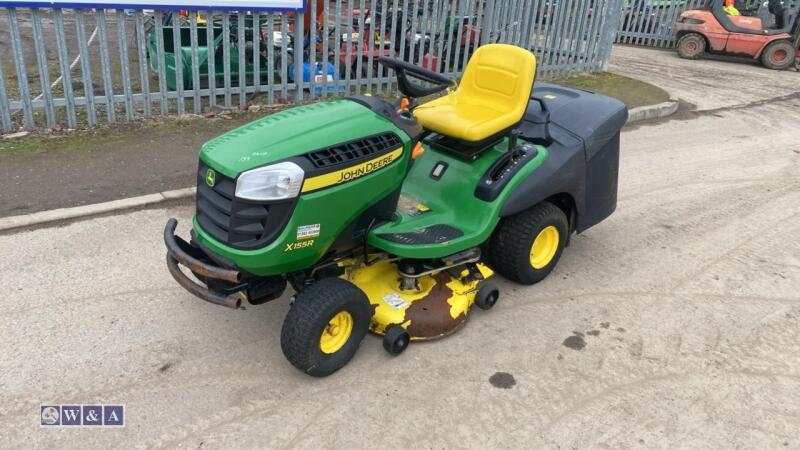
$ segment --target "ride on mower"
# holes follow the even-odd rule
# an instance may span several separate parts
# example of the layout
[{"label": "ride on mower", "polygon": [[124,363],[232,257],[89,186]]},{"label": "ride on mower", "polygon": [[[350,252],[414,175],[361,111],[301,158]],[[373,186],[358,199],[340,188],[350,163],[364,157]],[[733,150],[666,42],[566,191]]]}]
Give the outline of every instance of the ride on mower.
[{"label": "ride on mower", "polygon": [[[284,354],[294,366],[313,376],[328,376],[351,359],[368,330],[383,336],[385,350],[399,355],[411,341],[436,339],[454,332],[464,324],[473,305],[488,311],[501,295],[491,278],[495,271],[518,283],[529,285],[544,279],[555,267],[573,232],[581,232],[607,218],[616,208],[620,133],[628,111],[619,101],[592,93],[542,83],[533,89],[537,61],[531,52],[511,45],[491,44],[477,48],[458,85],[447,77],[397,59],[383,58],[381,63],[395,72],[402,97],[394,105],[375,96],[355,96],[296,107],[260,119],[206,143],[200,152],[196,209],[189,243],[175,235],[177,221],[171,218],[164,229],[168,269],[178,283],[202,300],[239,309],[243,300],[257,305],[279,298],[289,283],[296,294],[282,326],[280,342]],[[427,103],[418,100],[446,90],[447,94]]]},{"label": "ride on mower", "polygon": [[726,0],[710,0],[705,9],[684,11],[675,24],[678,54],[681,58],[694,59],[706,55],[721,55],[746,58],[752,60],[760,60],[764,66],[770,69],[783,70],[792,67],[800,54],[800,23],[797,17],[791,17],[787,8],[776,11],[776,28],[764,28],[761,18],[753,16],[729,15],[724,9]]},{"label": "ride on mower", "polygon": [[[257,21],[251,16],[245,17],[243,35],[245,41],[239,42],[238,16],[232,14],[229,19],[227,44],[224,38],[224,28],[221,17],[207,16],[207,20],[212,21],[212,27],[205,26],[197,28],[197,59],[199,66],[198,72],[200,84],[197,88],[205,88],[209,86],[209,78],[214,77],[217,87],[225,83],[225,58],[227,54],[230,81],[231,85],[238,85],[240,71],[244,71],[245,78],[252,80],[258,77],[261,84],[270,82],[269,67],[272,66],[272,79],[279,82],[287,75],[281,73],[282,65],[280,43],[282,39],[290,40],[290,35],[266,29],[266,20]],[[166,85],[171,90],[177,90],[179,75],[184,89],[193,89],[192,63],[191,28],[179,18],[171,16],[165,16],[160,37],[158,33],[158,28],[150,24],[147,32],[147,49],[150,67],[153,72],[157,73],[159,69],[159,46],[163,46],[164,69]],[[290,41],[287,48],[288,58],[287,65],[291,65],[293,47]],[[254,58],[260,57],[259,74],[255,73]],[[256,32],[260,36],[259,49],[253,49]],[[272,33],[272,52],[268,46],[268,33]],[[244,53],[244,65],[240,68],[240,53]],[[268,53],[275,53],[272,62],[268,62]],[[213,66],[211,62],[210,53],[213,53]],[[174,27],[179,27],[176,34]],[[209,33],[213,34],[209,40]]]}]

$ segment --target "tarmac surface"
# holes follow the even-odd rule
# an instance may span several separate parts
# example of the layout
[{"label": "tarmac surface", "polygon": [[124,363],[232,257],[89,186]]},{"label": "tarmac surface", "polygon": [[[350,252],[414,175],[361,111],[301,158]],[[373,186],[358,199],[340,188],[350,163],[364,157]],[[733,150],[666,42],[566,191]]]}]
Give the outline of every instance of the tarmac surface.
[{"label": "tarmac surface", "polygon": [[203,143],[257,117],[248,113],[229,120],[221,119],[188,118],[181,120],[172,120],[156,125],[141,123],[122,124],[112,127],[77,133],[54,139],[40,138],[41,149],[34,149],[31,143],[25,144],[25,148],[0,152],[0,218],[70,207],[87,205],[188,187],[196,182],[197,157]]},{"label": "tarmac surface", "polygon": [[[326,380],[305,376],[284,360],[278,341],[289,298],[235,312],[199,301],[177,286],[166,271],[161,233],[168,217],[178,217],[180,233],[188,233],[191,205],[139,211],[0,236],[0,286],[5,287],[0,320],[0,444],[3,448],[132,446],[198,448],[279,447],[488,448],[654,448],[800,448],[800,212],[800,97],[795,91],[800,74],[714,61],[682,61],[670,52],[617,47],[611,69],[659,85],[695,107],[663,121],[629,127],[623,134],[618,212],[600,225],[573,239],[551,277],[533,287],[521,287],[501,279],[501,299],[491,312],[475,311],[462,331],[438,342],[414,345],[395,359],[384,352],[379,338],[368,335],[352,363]],[[125,404],[127,425],[119,430],[40,428],[40,404]]]}]

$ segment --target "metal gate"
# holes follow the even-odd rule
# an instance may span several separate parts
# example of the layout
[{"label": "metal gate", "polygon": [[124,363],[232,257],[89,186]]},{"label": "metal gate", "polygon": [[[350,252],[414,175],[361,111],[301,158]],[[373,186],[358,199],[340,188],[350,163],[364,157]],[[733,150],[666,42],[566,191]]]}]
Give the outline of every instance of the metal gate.
[{"label": "metal gate", "polygon": [[539,77],[551,78],[568,72],[602,70],[608,62],[622,0],[309,0],[306,13],[276,13],[95,10],[91,9],[0,9],[0,128],[4,133],[21,128],[91,126],[159,115],[201,113],[220,108],[246,108],[250,102],[301,102],[317,98],[367,92],[385,96],[395,92],[395,79],[378,61],[378,56],[395,56],[456,77],[460,73],[477,45],[493,42],[512,43],[534,51],[539,60]]}]

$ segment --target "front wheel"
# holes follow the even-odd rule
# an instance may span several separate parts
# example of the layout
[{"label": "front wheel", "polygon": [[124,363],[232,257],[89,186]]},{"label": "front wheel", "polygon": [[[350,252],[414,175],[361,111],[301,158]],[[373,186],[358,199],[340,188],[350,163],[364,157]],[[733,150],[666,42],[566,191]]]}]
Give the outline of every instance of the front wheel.
[{"label": "front wheel", "polygon": [[483,282],[480,286],[476,294],[475,303],[480,309],[487,311],[494,306],[499,298],[499,291],[492,282]]},{"label": "front wheel", "polygon": [[542,202],[529,209],[506,218],[497,226],[490,240],[489,253],[492,268],[507,278],[522,284],[531,285],[544,279],[555,267],[561,255],[569,233],[569,224],[565,213],[552,203]]},{"label": "front wheel", "polygon": [[368,330],[371,314],[370,304],[365,294],[350,282],[337,278],[325,278],[308,287],[298,294],[284,321],[281,334],[281,347],[285,356],[295,367],[315,377],[321,377],[329,375],[341,368],[352,358]]},{"label": "front wheel", "polygon": [[680,38],[677,44],[677,50],[679,57],[686,59],[696,59],[706,50],[706,42],[704,37],[697,33],[688,33]]},{"label": "front wheel", "polygon": [[410,342],[410,336],[406,330],[398,325],[392,325],[385,332],[383,340],[383,347],[388,353],[394,356],[401,354],[408,346]]},{"label": "front wheel", "polygon": [[776,41],[768,45],[762,53],[761,59],[764,66],[770,69],[777,70],[783,70],[787,69],[793,65],[795,61],[795,50],[792,44],[788,41],[783,40],[781,41]]}]

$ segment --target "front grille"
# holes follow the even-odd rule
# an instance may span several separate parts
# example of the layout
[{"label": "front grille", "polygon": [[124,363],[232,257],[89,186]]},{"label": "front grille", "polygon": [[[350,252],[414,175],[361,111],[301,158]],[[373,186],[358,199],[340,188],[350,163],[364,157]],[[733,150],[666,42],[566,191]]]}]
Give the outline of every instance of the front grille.
[{"label": "front grille", "polygon": [[316,168],[324,168],[360,160],[367,159],[371,156],[380,154],[396,148],[403,144],[398,136],[393,133],[383,133],[380,134],[332,146],[311,152],[306,155]]},{"label": "front grille", "polygon": [[215,239],[223,243],[239,248],[254,248],[268,243],[270,237],[274,237],[279,230],[273,229],[273,225],[278,227],[281,217],[271,217],[276,213],[281,216],[290,205],[282,204],[268,205],[248,202],[235,198],[235,180],[224,176],[217,172],[214,186],[210,187],[206,182],[208,167],[201,163],[198,172],[196,215],[197,221],[202,228]]}]

